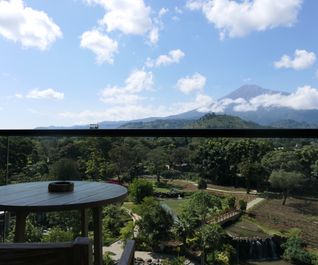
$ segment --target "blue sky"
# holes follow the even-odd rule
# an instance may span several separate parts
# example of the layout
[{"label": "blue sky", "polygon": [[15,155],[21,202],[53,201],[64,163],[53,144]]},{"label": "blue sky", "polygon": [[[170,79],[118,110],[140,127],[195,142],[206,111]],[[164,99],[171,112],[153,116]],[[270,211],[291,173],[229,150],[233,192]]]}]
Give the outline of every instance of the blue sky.
[{"label": "blue sky", "polygon": [[290,92],[290,96],[281,96],[256,98],[249,102],[239,102],[238,110],[256,110],[259,106],[281,105],[299,109],[309,109],[318,108],[318,34],[317,30],[318,20],[318,0],[256,0],[252,1],[204,0],[73,0],[60,1],[45,0],[0,0],[0,128],[33,128],[37,126],[86,124],[107,120],[128,120],[152,116],[166,116],[197,108],[212,111],[222,110],[216,100],[244,84],[257,84],[265,88]]}]

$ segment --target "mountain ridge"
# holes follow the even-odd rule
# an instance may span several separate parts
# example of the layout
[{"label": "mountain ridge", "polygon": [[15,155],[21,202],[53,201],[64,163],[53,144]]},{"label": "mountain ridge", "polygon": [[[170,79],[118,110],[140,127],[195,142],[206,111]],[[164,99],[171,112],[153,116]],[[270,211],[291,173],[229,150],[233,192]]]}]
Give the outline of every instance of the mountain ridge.
[{"label": "mountain ridge", "polygon": [[[255,110],[245,111],[237,111],[235,108],[235,102],[231,105],[225,105],[224,112],[215,112],[220,115],[228,115],[238,117],[248,122],[252,122],[264,126],[272,126],[272,124],[279,126],[297,126],[297,128],[318,128],[318,109],[306,110],[298,110],[291,108],[274,106],[276,107],[259,107]],[[173,124],[178,127],[185,125],[190,121],[198,120],[208,113],[212,113],[212,111],[203,112],[195,109],[177,114],[164,117],[151,117],[132,120],[120,121],[103,121],[98,123],[99,129],[105,129],[128,128],[134,126],[134,128],[144,128],[144,126],[148,126],[152,128],[175,128],[171,125]],[[271,95],[275,94],[286,95],[290,94],[286,92],[266,89],[254,84],[247,84],[242,86],[223,97],[217,101],[221,103],[227,99],[236,100],[241,98],[247,102],[253,98],[266,94]],[[63,127],[59,126],[41,127],[36,129],[86,129],[90,128],[90,125],[78,125]]]}]

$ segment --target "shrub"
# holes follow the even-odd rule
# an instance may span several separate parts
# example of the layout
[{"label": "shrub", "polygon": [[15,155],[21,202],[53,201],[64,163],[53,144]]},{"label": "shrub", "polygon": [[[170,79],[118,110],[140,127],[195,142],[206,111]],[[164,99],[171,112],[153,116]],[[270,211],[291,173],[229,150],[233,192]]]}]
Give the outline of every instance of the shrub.
[{"label": "shrub", "polygon": [[240,200],[239,202],[239,206],[240,210],[245,211],[247,207],[247,202],[243,200]]},{"label": "shrub", "polygon": [[144,198],[153,195],[153,187],[152,183],[146,180],[141,179],[137,179],[133,181],[133,182],[129,187],[129,189],[130,195],[133,201],[138,204],[141,203]]},{"label": "shrub", "polygon": [[111,257],[111,253],[109,252],[105,252],[103,256],[103,265],[114,265],[115,263],[115,262]]},{"label": "shrub", "polygon": [[202,190],[200,189],[206,189],[207,187],[207,182],[202,178],[200,178],[198,182],[198,189]]},{"label": "shrub", "polygon": [[295,264],[304,264],[308,265],[312,264],[312,255],[304,250],[303,243],[302,239],[298,236],[292,235],[294,236],[289,237],[287,241],[282,246],[284,249],[283,257],[288,261]]},{"label": "shrub", "polygon": [[233,197],[228,197],[227,199],[228,207],[231,209],[235,208],[235,206],[236,198],[232,196]]},{"label": "shrub", "polygon": [[47,234],[45,236],[44,234],[43,241],[46,242],[63,242],[72,241],[74,240],[74,236],[72,232],[72,231],[69,230],[65,231],[58,227],[54,227],[50,229],[49,229]]}]

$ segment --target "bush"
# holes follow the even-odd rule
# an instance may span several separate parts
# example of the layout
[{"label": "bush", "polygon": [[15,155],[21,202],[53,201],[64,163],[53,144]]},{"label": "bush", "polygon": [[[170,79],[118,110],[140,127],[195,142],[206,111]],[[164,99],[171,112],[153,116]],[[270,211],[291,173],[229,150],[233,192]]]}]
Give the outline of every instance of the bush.
[{"label": "bush", "polygon": [[115,262],[111,257],[111,253],[109,252],[105,252],[103,256],[103,265],[114,265],[115,263]]},{"label": "bush", "polygon": [[239,206],[240,210],[245,211],[247,207],[247,202],[243,200],[240,200],[239,202]]},{"label": "bush", "polygon": [[206,189],[207,187],[207,182],[202,178],[200,178],[198,182],[198,189],[202,190],[200,189]]},{"label": "bush", "polygon": [[236,198],[232,196],[233,197],[228,197],[227,199],[228,207],[231,209],[235,208],[235,206]]},{"label": "bush", "polygon": [[43,236],[43,242],[65,242],[72,241],[74,240],[74,236],[72,232],[72,231],[69,230],[65,231],[58,227],[54,227],[50,229],[49,229],[47,234]]},{"label": "bush", "polygon": [[165,170],[161,172],[161,176],[164,178],[180,178],[182,174],[183,173],[178,170],[170,169],[172,170]]},{"label": "bush", "polygon": [[144,198],[153,195],[153,187],[152,183],[146,180],[141,179],[137,179],[133,181],[133,182],[129,187],[129,189],[130,195],[133,201],[138,204],[141,203]]},{"label": "bush", "polygon": [[304,245],[302,239],[298,236],[292,235],[294,236],[289,237],[287,241],[282,246],[284,249],[283,257],[288,261],[295,264],[301,264],[308,265],[312,264],[312,255],[304,250]]}]

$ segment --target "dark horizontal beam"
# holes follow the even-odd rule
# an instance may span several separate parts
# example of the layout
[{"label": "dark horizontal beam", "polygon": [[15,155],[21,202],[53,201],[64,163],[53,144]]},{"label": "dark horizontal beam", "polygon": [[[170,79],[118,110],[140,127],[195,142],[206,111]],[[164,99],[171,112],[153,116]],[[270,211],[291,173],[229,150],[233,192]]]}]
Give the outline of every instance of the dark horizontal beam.
[{"label": "dark horizontal beam", "polygon": [[55,137],[68,136],[103,137],[107,136],[110,137],[199,137],[212,138],[216,137],[233,138],[318,138],[318,129],[58,129],[54,130],[48,129],[23,129],[19,130],[0,130],[0,136],[20,136],[31,137],[48,136]]}]

